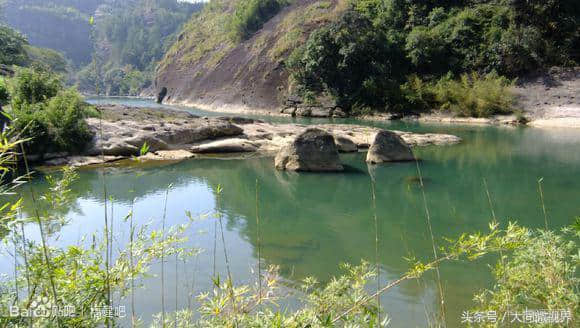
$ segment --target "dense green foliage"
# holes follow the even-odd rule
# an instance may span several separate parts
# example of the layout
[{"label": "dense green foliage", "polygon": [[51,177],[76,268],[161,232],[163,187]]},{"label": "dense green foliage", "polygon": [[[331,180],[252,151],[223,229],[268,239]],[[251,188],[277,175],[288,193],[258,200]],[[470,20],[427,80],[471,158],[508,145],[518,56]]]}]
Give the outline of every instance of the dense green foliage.
[{"label": "dense green foliage", "polygon": [[577,237],[570,238],[569,233],[559,234],[549,231],[540,231],[535,233],[530,237],[530,241],[526,246],[516,250],[512,255],[499,262],[493,269],[493,273],[496,283],[492,289],[483,291],[475,297],[477,303],[477,310],[482,311],[494,310],[501,314],[510,311],[523,311],[528,309],[569,310],[573,318],[577,318],[580,314],[580,279],[576,270],[579,259]]},{"label": "dense green foliage", "polygon": [[[349,9],[336,21],[311,35],[306,45],[294,51],[289,60],[288,66],[301,94],[326,92],[334,96],[343,107],[354,110],[367,107],[383,111],[418,110],[425,108],[411,108],[414,104],[402,100],[422,96],[408,94],[413,88],[400,88],[407,80],[406,76],[416,74],[427,82],[434,83],[449,73],[460,81],[453,85],[445,78],[448,87],[463,86],[473,90],[478,89],[475,85],[466,85],[467,78],[460,78],[461,74],[475,72],[483,74],[494,72],[507,77],[513,77],[552,65],[569,65],[578,61],[580,5],[575,1],[504,1],[500,0],[478,1],[424,1],[382,0],[353,0]],[[440,101],[444,107],[470,102],[470,107],[457,110],[460,114],[482,116],[511,110],[507,101],[500,100],[496,103],[503,108],[474,109],[472,104],[489,102],[482,93],[472,92],[468,99],[448,99],[459,94],[453,92]],[[506,83],[500,79],[484,79],[487,89],[502,90]]]},{"label": "dense green foliage", "polygon": [[5,79],[2,77],[0,77],[0,108],[8,104],[10,98],[7,85]]},{"label": "dense green foliage", "polygon": [[75,89],[64,89],[60,78],[52,72],[42,70],[22,68],[18,70],[15,76],[9,81],[12,127],[22,138],[30,139],[25,145],[30,153],[42,154],[54,151],[63,151],[76,152],[81,151],[93,137],[84,119],[89,115],[94,115],[90,108]]},{"label": "dense green foliage", "polygon": [[135,95],[151,83],[157,63],[162,57],[175,38],[175,34],[194,11],[200,8],[200,4],[194,5],[173,0],[139,0],[135,1],[119,3],[109,14],[95,20],[94,39],[97,55],[93,57],[93,61],[78,74],[78,86],[83,90],[110,95]]},{"label": "dense green foliage", "polygon": [[[124,1],[87,0],[7,0],[2,7],[4,14],[2,20],[25,34],[32,45],[55,50],[62,53],[70,60],[78,73],[76,79],[79,89],[90,92],[111,95],[135,95],[151,83],[156,65],[173,41],[182,24],[189,18],[192,13],[202,7],[201,3],[194,4],[175,0],[136,0]],[[54,71],[62,72],[64,62],[54,53],[38,49],[27,50],[29,56],[42,61]]]},{"label": "dense green foliage", "polygon": [[240,1],[236,3],[235,9],[231,19],[229,28],[231,29],[232,38],[236,41],[244,40],[248,38],[255,32],[261,28],[264,23],[277,14],[280,9],[287,4],[287,0],[250,0],[246,1]]},{"label": "dense green foliage", "polygon": [[90,62],[93,49],[90,37],[91,29],[89,23],[89,18],[94,12],[98,5],[104,2],[103,0],[6,0],[2,8],[2,21],[26,35],[31,45],[43,48],[49,48],[63,53],[77,66]]},{"label": "dense green foliage", "polygon": [[53,50],[35,47],[28,44],[28,40],[21,34],[17,31],[7,26],[0,25],[0,64],[9,66],[13,65],[20,66],[30,66],[34,65],[41,66],[58,73],[67,73],[68,68],[68,64],[63,55]]},{"label": "dense green foliage", "polygon": [[27,42],[26,38],[16,31],[6,26],[0,25],[0,64],[7,65],[23,65],[27,63],[28,59],[25,48]]},{"label": "dense green foliage", "polygon": [[56,73],[66,74],[70,68],[68,63],[62,54],[54,50],[50,49],[34,47],[27,44],[24,48],[26,52],[30,62],[34,63],[37,65],[43,65],[49,70]]}]

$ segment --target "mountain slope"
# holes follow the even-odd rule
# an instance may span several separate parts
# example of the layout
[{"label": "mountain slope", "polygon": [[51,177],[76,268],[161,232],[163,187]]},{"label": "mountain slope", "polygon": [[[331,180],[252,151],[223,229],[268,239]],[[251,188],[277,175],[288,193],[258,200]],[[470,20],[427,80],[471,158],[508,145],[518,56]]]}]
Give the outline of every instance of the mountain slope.
[{"label": "mountain slope", "polygon": [[266,15],[264,24],[252,24],[259,29],[255,33],[239,38],[238,29],[239,25],[232,17],[243,17],[243,5],[250,1],[244,0],[212,0],[202,12],[191,19],[159,65],[154,87],[158,90],[164,87],[168,90],[166,101],[178,103],[190,103],[202,106],[215,107],[228,106],[265,109],[271,109],[278,106],[291,87],[288,79],[289,75],[285,67],[285,61],[291,51],[305,43],[309,33],[335,19],[346,9],[346,1],[340,0],[325,1],[303,0],[295,0],[290,3],[281,3],[275,12]]},{"label": "mountain slope", "polygon": [[[514,111],[509,90],[512,79],[554,66],[573,66],[580,62],[580,55],[577,50],[580,43],[580,3],[575,0],[546,1],[538,0],[334,0],[323,1],[302,0],[212,0],[201,13],[191,19],[158,66],[154,87],[158,91],[167,89],[167,101],[221,109],[225,107],[276,110],[288,99],[298,95],[307,104],[318,104],[331,109],[337,105],[348,112],[359,113],[378,111],[413,113],[434,110],[452,111],[458,115],[487,116]],[[458,92],[448,93],[453,87]]]}]

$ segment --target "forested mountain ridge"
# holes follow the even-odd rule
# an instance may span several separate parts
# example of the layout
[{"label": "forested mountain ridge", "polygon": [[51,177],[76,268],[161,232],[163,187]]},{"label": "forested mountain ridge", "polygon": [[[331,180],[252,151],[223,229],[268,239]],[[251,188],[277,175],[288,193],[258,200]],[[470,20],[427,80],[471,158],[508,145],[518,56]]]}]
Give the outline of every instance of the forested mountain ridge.
[{"label": "forested mountain ridge", "polygon": [[75,82],[83,92],[113,95],[137,94],[150,83],[156,63],[163,55],[167,47],[172,43],[171,39],[193,12],[200,9],[202,5],[173,0],[6,0],[0,2],[0,21],[20,31],[32,45],[53,49],[61,52],[72,62],[75,69]]},{"label": "forested mountain ridge", "polygon": [[179,2],[175,0],[140,0],[124,1],[114,0],[100,6],[95,16],[94,39],[95,55],[91,64],[86,66],[79,74],[78,78],[80,89],[112,95],[136,94],[150,83],[156,66],[184,22],[188,20],[192,13],[200,9],[202,5]]},{"label": "forested mountain ridge", "polygon": [[90,17],[104,0],[5,0],[1,5],[0,20],[24,34],[30,43],[35,46],[56,50],[61,52],[77,66],[81,66],[90,62],[92,51]]},{"label": "forested mountain ridge", "polygon": [[353,112],[421,110],[432,108],[451,108],[466,116],[485,116],[503,111],[510,103],[504,92],[517,77],[553,66],[573,66],[579,63],[580,35],[579,29],[580,3],[572,0],[449,0],[445,1],[371,0],[336,0],[330,1],[286,0],[240,0],[234,1],[212,0],[202,13],[192,18],[158,67],[156,89],[167,88],[170,101],[218,107],[225,105],[276,110],[289,98],[300,97],[303,101],[314,102],[321,96],[330,97],[342,107]]}]

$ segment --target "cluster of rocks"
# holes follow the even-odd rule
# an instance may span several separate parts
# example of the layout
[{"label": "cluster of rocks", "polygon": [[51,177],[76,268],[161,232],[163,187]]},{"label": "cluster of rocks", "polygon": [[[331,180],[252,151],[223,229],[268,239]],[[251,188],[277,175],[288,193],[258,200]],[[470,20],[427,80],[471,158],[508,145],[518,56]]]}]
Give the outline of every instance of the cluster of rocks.
[{"label": "cluster of rocks", "polygon": [[343,118],[348,116],[342,108],[331,101],[320,104],[307,104],[303,103],[301,99],[295,98],[290,98],[285,101],[284,106],[280,111],[280,113],[289,115],[293,117],[303,117],[326,118],[332,117],[333,118]]},{"label": "cluster of rocks", "polygon": [[[340,161],[339,153],[340,149],[336,142],[338,138],[321,129],[315,128],[308,128],[297,136],[292,142],[282,148],[275,157],[275,167],[280,170],[299,171],[334,172],[339,171],[343,171],[344,168]],[[391,131],[381,130],[376,134],[372,143],[367,153],[366,162],[370,164],[378,164],[387,162],[410,161],[415,160],[412,150],[406,142],[397,134]]]},{"label": "cluster of rocks", "polygon": [[[114,106],[100,107],[104,119],[88,118],[87,122],[94,135],[93,141],[83,154],[72,156],[68,154],[59,154],[44,163],[50,165],[84,165],[115,161],[120,159],[139,156],[143,160],[178,160],[214,154],[243,157],[254,156],[276,156],[276,167],[287,170],[331,171],[341,170],[338,152],[355,152],[369,150],[367,158],[370,163],[380,163],[386,161],[401,161],[413,159],[409,146],[446,145],[460,142],[460,137],[444,134],[421,134],[398,131],[384,131],[374,127],[346,124],[323,124],[315,125],[287,124],[274,124],[252,119],[237,117],[198,117],[187,112]],[[147,144],[148,154],[140,154],[143,144]]]}]

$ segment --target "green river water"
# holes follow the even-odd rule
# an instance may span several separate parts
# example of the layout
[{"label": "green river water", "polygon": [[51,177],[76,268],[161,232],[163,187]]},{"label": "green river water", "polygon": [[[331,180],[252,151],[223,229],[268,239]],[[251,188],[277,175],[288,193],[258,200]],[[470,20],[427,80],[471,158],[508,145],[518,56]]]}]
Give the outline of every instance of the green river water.
[{"label": "green river water", "polygon": [[[129,211],[131,200],[135,197],[135,216],[138,223],[153,220],[153,227],[160,227],[165,189],[171,184],[168,199],[168,225],[187,221],[185,210],[197,214],[214,212],[216,208],[216,187],[220,184],[224,191],[219,206],[226,220],[225,240],[234,278],[238,283],[253,283],[257,257],[257,228],[255,218],[255,183],[259,180],[261,257],[265,264],[279,265],[281,275],[291,283],[313,275],[323,282],[340,273],[339,264],[343,262],[359,263],[361,259],[374,259],[374,231],[370,181],[364,153],[340,155],[347,169],[344,173],[328,174],[279,172],[274,169],[273,158],[233,159],[196,159],[183,162],[110,167],[103,169],[80,169],[80,179],[71,186],[77,198],[66,214],[71,222],[62,228],[55,244],[73,244],[103,227],[103,171],[114,202],[116,242],[122,244],[127,240],[128,226],[120,219]],[[571,223],[574,217],[580,215],[580,130],[444,125],[363,122],[352,120],[338,120],[343,123],[356,123],[417,132],[440,132],[459,135],[464,141],[458,145],[415,148],[425,182],[425,192],[437,243],[442,244],[444,237],[455,237],[462,233],[486,230],[492,216],[483,181],[487,181],[495,214],[500,222],[516,221],[523,225],[538,228],[545,225],[537,182],[543,176],[543,187],[550,228],[557,228]],[[375,167],[380,244],[379,252],[383,283],[398,277],[409,268],[404,258],[412,255],[425,260],[433,255],[415,163],[396,163]],[[178,308],[187,307],[187,291],[195,275],[195,292],[210,290],[213,265],[214,221],[204,220],[193,224],[189,244],[205,249],[201,255],[184,263],[168,263],[166,294],[169,311],[174,309],[176,283]],[[472,296],[477,290],[490,285],[491,277],[487,265],[497,258],[488,258],[474,263],[458,262],[444,264],[441,269],[449,327],[461,327],[460,313],[473,307]],[[383,295],[382,303],[391,318],[391,327],[425,327],[425,313],[438,311],[435,275],[428,274],[420,282],[409,281]],[[145,280],[146,289],[139,290],[137,311],[146,321],[160,309],[160,285],[158,277]],[[93,103],[115,102],[143,106],[155,106],[151,102],[137,99],[91,99]],[[0,272],[10,273],[12,263],[7,256],[0,255]],[[223,251],[218,243],[216,263],[219,271],[225,274]],[[41,175],[32,184],[39,193],[46,189],[46,182]],[[289,122],[292,118],[262,117],[268,121]],[[219,114],[189,109],[193,113],[210,116]],[[27,231],[32,237],[37,231],[32,225]],[[293,306],[292,296],[286,305]],[[303,123],[322,121],[298,120]]]}]

